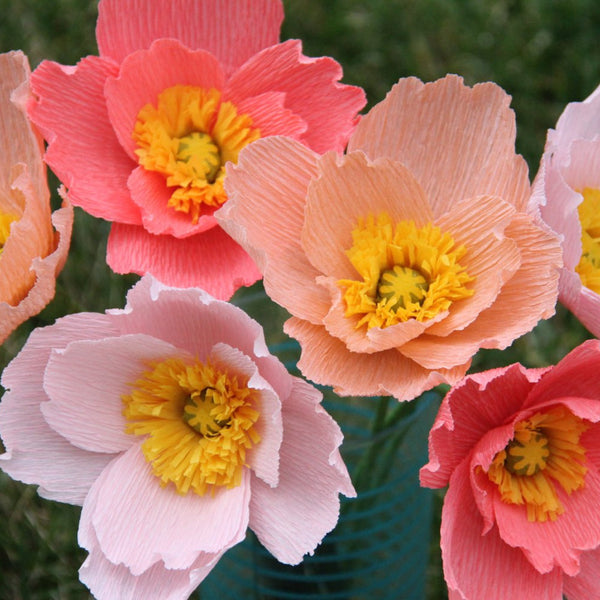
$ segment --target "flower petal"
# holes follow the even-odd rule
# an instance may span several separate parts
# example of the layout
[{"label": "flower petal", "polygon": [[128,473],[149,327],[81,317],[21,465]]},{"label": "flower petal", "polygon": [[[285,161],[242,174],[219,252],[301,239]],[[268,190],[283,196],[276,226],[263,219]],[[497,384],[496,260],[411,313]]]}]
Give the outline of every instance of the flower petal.
[{"label": "flower petal", "polygon": [[558,568],[547,574],[542,574],[535,570],[520,550],[510,547],[501,540],[495,528],[482,535],[483,523],[471,493],[468,474],[469,461],[463,461],[451,477],[442,512],[441,543],[445,578],[449,588],[461,593],[464,598],[485,598],[489,600],[504,600],[508,598],[533,598],[541,600],[562,600],[562,574]]},{"label": "flower petal", "polygon": [[95,216],[132,224],[140,223],[139,209],[131,202],[126,184],[128,176],[135,164],[122,149],[109,122],[104,95],[104,85],[107,77],[117,75],[117,67],[113,62],[94,57],[83,58],[76,67],[64,67],[56,63],[45,61],[33,72],[31,79],[33,93],[37,96],[37,101],[29,105],[29,117],[38,126],[48,143],[45,160],[68,189],[70,200]]},{"label": "flower petal", "polygon": [[218,298],[229,299],[241,285],[250,285],[260,279],[260,273],[249,255],[219,227],[215,227],[206,232],[183,239],[149,234],[142,228],[114,223],[108,239],[107,260],[110,267],[117,273],[150,273],[167,284],[180,287],[201,287]]},{"label": "flower petal", "polygon": [[335,392],[341,395],[393,395],[399,400],[409,400],[440,383],[454,384],[465,374],[470,364],[461,365],[453,369],[427,370],[403,356],[394,349],[370,354],[361,354],[348,351],[344,343],[328,334],[324,327],[314,325],[293,317],[284,324],[284,331],[299,341],[303,351],[297,365],[303,375],[316,383],[333,386]]},{"label": "flower petal", "polygon": [[[153,474],[141,451],[138,444],[111,462],[93,485],[81,516],[81,527],[85,530],[91,521],[99,546],[108,560],[116,564],[123,563],[135,575],[140,575],[161,560],[167,569],[189,569],[202,553],[215,554],[244,538],[248,520],[248,505],[250,498],[250,482],[246,471],[240,485],[231,489],[221,488],[212,495],[199,496],[193,493],[179,496],[172,486],[161,487],[159,479]],[[90,545],[87,538],[79,540],[85,548]]]},{"label": "flower petal", "polygon": [[570,600],[600,600],[600,589],[598,586],[598,573],[600,570],[600,549],[583,553],[581,557],[581,568],[579,573],[574,577],[564,576],[564,594]]},{"label": "flower petal", "polygon": [[52,326],[35,330],[31,335],[25,347],[3,372],[2,384],[6,391],[0,404],[0,431],[6,452],[1,458],[2,469],[15,479],[40,486],[39,493],[44,497],[75,504],[81,504],[93,482],[112,457],[108,454],[89,453],[73,446],[49,426],[43,417],[39,406],[48,400],[42,388],[43,373],[52,348],[64,346],[82,336],[83,331],[88,339],[96,339],[115,333],[110,318],[104,315],[81,314],[65,317]]},{"label": "flower petal", "polygon": [[100,54],[121,62],[130,54],[140,49],[148,48],[153,41],[160,38],[176,39],[193,50],[204,49],[215,55],[226,67],[229,73],[255,53],[278,42],[280,25],[283,19],[283,8],[281,2],[269,0],[205,0],[200,3],[195,0],[171,0],[167,5],[141,0],[104,0],[100,3],[96,34]]},{"label": "flower petal", "polygon": [[306,191],[310,182],[317,174],[317,155],[296,141],[287,138],[272,137],[253,142],[240,153],[238,164],[228,168],[225,183],[229,201],[214,214],[221,226],[249,252],[263,274],[265,290],[270,297],[293,314],[318,324],[329,308],[329,299],[326,291],[316,286],[314,282],[319,273],[307,260],[300,244],[300,234],[303,222]]},{"label": "flower petal", "polygon": [[272,488],[256,478],[252,480],[252,497],[250,503],[250,526],[264,546],[281,562],[292,564],[299,563],[307,552],[312,554],[325,535],[335,527],[339,516],[339,493],[352,497],[356,495],[338,451],[343,435],[335,422],[320,406],[321,394],[314,388],[298,378],[294,378],[294,384],[290,397],[283,403],[284,437],[280,455],[280,478],[277,487]]},{"label": "flower petal", "polygon": [[41,406],[42,413],[50,426],[77,447],[93,452],[117,453],[127,449],[136,442],[135,437],[125,432],[127,422],[123,414],[122,396],[131,392],[132,385],[148,368],[149,362],[188,354],[163,341],[141,333],[97,340],[85,340],[72,342],[63,350],[55,350],[49,358],[44,375],[44,388],[50,400]]},{"label": "flower petal", "polygon": [[330,57],[310,58],[303,55],[301,42],[297,40],[289,40],[283,43],[266,48],[248,60],[229,80],[226,93],[234,102],[269,91],[280,91],[286,94],[285,106],[304,120],[308,126],[306,133],[302,138],[302,142],[319,154],[330,150],[343,151],[356,122],[356,116],[366,103],[364,92],[361,88],[338,83],[342,76],[342,67]]},{"label": "flower petal", "polygon": [[446,213],[455,199],[473,197],[483,194],[501,197],[515,206],[520,211],[525,209],[530,193],[527,166],[523,158],[515,154],[515,140],[516,130],[514,113],[509,108],[510,97],[499,87],[492,83],[479,84],[471,88],[464,85],[462,78],[451,74],[435,82],[424,84],[416,78],[401,79],[391,90],[383,101],[371,110],[360,122],[349,143],[349,151],[362,149],[372,160],[384,156],[403,163],[413,174],[422,186],[436,216]]}]

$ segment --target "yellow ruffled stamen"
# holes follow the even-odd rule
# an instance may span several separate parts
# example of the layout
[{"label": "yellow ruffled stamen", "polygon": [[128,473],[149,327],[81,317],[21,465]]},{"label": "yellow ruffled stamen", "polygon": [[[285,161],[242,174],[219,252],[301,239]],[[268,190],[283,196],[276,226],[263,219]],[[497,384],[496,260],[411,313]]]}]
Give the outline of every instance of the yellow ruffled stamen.
[{"label": "yellow ruffled stamen", "polygon": [[582,255],[579,263],[575,269],[578,273],[584,286],[599,294],[600,292],[600,190],[596,189],[586,188],[582,191],[583,200],[578,208],[578,212],[582,230]]},{"label": "yellow ruffled stamen", "polygon": [[353,233],[353,245],[346,253],[362,280],[341,280],[337,283],[344,291],[347,317],[358,317],[355,327],[385,327],[413,319],[425,321],[448,309],[452,303],[472,295],[474,291],[465,286],[474,280],[459,263],[466,253],[465,247],[456,245],[451,235],[430,224],[418,228],[413,221],[404,221],[394,224],[386,212],[375,217],[371,215],[365,220],[361,220]]},{"label": "yellow ruffled stamen", "polygon": [[239,114],[232,102],[223,102],[219,90],[179,85],[164,90],[158,97],[157,107],[147,104],[139,111],[133,133],[139,164],[147,170],[157,172],[164,176],[167,184],[172,190],[168,205],[175,210],[189,214],[193,223],[197,222],[204,207],[217,208],[227,200],[223,185],[226,163],[230,161],[235,163],[242,148],[260,137],[260,130],[252,126],[252,120],[248,114]]},{"label": "yellow ruffled stamen", "polygon": [[235,487],[241,483],[243,469],[246,465],[246,451],[261,440],[254,426],[260,415],[255,392],[236,377],[199,361],[191,363],[178,359],[169,359],[152,365],[135,384],[131,394],[123,396],[124,414],[128,421],[126,432],[147,437],[142,446],[143,454],[163,486],[173,483],[180,494],[185,494],[190,490],[200,495],[217,487]]},{"label": "yellow ruffled stamen", "polygon": [[16,221],[17,221],[19,217],[13,214],[5,213],[0,213],[0,256],[7,241],[10,234],[11,224]]},{"label": "yellow ruffled stamen", "polygon": [[511,504],[525,505],[527,513],[528,520],[544,522],[549,519],[553,521],[565,511],[559,499],[557,490],[561,488],[568,494],[584,486],[587,469],[584,465],[585,459],[585,448],[579,443],[581,435],[588,427],[584,421],[561,405],[544,412],[540,412],[525,420],[518,422],[515,426],[513,439],[495,457],[488,471],[488,478],[498,486],[502,501]]}]

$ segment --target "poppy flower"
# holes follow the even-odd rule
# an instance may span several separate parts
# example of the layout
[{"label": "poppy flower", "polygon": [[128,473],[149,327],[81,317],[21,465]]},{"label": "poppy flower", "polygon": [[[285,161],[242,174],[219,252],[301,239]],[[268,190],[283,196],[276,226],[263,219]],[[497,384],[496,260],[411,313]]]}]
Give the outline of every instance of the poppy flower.
[{"label": "poppy flower", "polygon": [[279,360],[269,353],[260,325],[232,304],[217,300],[200,289],[169,288],[147,275],[129,292],[126,309],[68,315],[50,326],[34,330],[20,354],[5,369],[1,383],[7,389],[0,404],[0,433],[7,452],[0,457],[0,467],[15,479],[37,485],[43,497],[83,506],[79,528],[79,542],[90,554],[80,570],[80,578],[97,598],[141,599],[145,598],[186,599],[228,548],[241,541],[250,527],[265,547],[283,563],[299,563],[336,524],[339,513],[339,494],[356,495],[338,450],[343,437],[338,426],[320,405],[321,393],[303,380],[290,375]]},{"label": "poppy flower", "polygon": [[290,136],[318,152],[343,149],[365,102],[363,89],[338,83],[342,73],[340,65],[329,57],[312,59],[303,55],[300,40],[278,41],[283,9],[279,0],[101,0],[96,32],[100,56],[86,56],[73,68],[45,60],[33,73],[32,85],[36,98],[28,112],[49,143],[45,160],[67,188],[70,200],[91,214],[113,222],[108,240],[107,263],[116,273],[150,273],[168,285],[202,287],[214,296],[227,300],[238,287],[256,282],[262,276],[248,255],[217,224],[213,214],[228,199],[223,188],[226,163],[236,161],[240,150],[252,141],[276,134]]},{"label": "poppy flower", "polygon": [[226,183],[229,202],[215,214],[224,229],[250,253],[261,269],[266,292],[292,314],[284,330],[299,341],[303,351],[298,365],[304,375],[319,384],[332,385],[339,394],[360,395],[390,394],[405,401],[440,383],[454,383],[467,372],[472,356],[481,348],[504,348],[554,312],[561,259],[558,239],[525,210],[531,195],[526,164],[514,151],[515,123],[507,94],[490,82],[469,88],[455,75],[427,84],[413,78],[401,79],[384,100],[363,117],[349,141],[347,154],[328,153],[321,156],[295,141],[279,137],[260,140],[240,153],[238,164],[230,169]]},{"label": "poppy flower", "polygon": [[534,184],[533,204],[537,207],[543,219],[561,238],[564,266],[560,273],[559,300],[596,336],[600,336],[600,238],[599,233],[600,217],[600,87],[583,102],[569,103],[558,120],[555,128],[548,131],[545,148]]},{"label": "poppy flower", "polygon": [[0,344],[19,325],[42,310],[54,296],[56,277],[64,265],[69,249],[73,219],[72,207],[66,202],[63,207],[52,213],[45,168],[42,160],[43,144],[40,136],[31,125],[25,113],[25,104],[30,94],[29,87],[30,67],[26,56],[19,51],[0,54],[0,141],[2,148],[0,165]]},{"label": "poppy flower", "polygon": [[555,366],[543,369],[527,369],[517,364],[468,376],[451,390],[444,399],[429,436],[429,463],[421,469],[421,485],[434,488],[448,487],[442,512],[441,543],[444,571],[450,598],[502,600],[506,598],[543,598],[549,600],[587,600],[598,598],[598,582],[600,575],[600,456],[599,450],[600,430],[600,342],[594,340],[583,343]]}]

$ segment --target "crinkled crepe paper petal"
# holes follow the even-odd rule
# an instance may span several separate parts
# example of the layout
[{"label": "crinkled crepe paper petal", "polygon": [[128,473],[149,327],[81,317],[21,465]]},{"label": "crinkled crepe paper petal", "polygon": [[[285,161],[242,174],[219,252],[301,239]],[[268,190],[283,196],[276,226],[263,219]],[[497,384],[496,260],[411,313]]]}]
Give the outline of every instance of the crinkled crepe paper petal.
[{"label": "crinkled crepe paper petal", "polygon": [[327,533],[335,527],[339,516],[339,492],[352,498],[355,493],[338,450],[343,438],[341,431],[335,422],[320,406],[321,394],[314,388],[298,378],[294,378],[294,386],[289,398],[283,403],[284,437],[280,455],[280,478],[277,487],[272,488],[253,477],[252,484],[252,497],[250,503],[250,526],[264,546],[281,562],[292,564],[299,563],[307,552],[311,553]]}]

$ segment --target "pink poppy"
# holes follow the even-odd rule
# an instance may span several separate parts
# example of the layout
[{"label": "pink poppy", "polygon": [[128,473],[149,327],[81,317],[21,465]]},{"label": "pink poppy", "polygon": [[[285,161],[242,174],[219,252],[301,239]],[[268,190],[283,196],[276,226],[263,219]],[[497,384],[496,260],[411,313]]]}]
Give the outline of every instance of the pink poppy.
[{"label": "pink poppy", "polygon": [[303,351],[298,365],[305,376],[320,384],[333,385],[339,394],[364,395],[391,394],[404,401],[439,383],[453,383],[463,376],[478,348],[504,348],[555,311],[560,253],[559,242],[525,211],[531,193],[525,161],[514,151],[515,123],[508,96],[492,82],[467,88],[458,76],[449,76],[428,85],[414,78],[403,79],[360,122],[349,141],[347,155],[330,153],[320,156],[293,140],[278,138],[260,140],[241,152],[238,164],[230,169],[226,184],[229,202],[215,214],[224,229],[250,253],[263,272],[265,291],[293,315],[285,324],[286,332],[299,340]]},{"label": "pink poppy", "polygon": [[223,187],[226,162],[236,162],[240,149],[254,140],[274,135],[290,136],[318,152],[343,149],[365,102],[363,89],[338,83],[342,73],[340,65],[328,56],[315,59],[304,56],[298,39],[278,43],[283,10],[280,0],[100,0],[96,34],[100,55],[84,57],[74,68],[46,61],[35,70],[31,81],[37,98],[28,111],[48,142],[46,161],[66,186],[71,201],[93,215],[113,222],[108,242],[107,263],[116,273],[150,273],[168,285],[202,287],[220,299],[228,299],[239,286],[253,284],[262,276],[249,256],[218,226],[212,213],[227,200]]},{"label": "pink poppy", "polygon": [[17,480],[38,485],[42,496],[83,506],[79,528],[79,542],[90,554],[80,570],[80,578],[98,599],[186,599],[226,550],[243,539],[249,526],[266,548],[283,563],[296,563],[315,548],[339,518],[339,492],[351,497],[355,493],[338,449],[343,437],[336,423],[322,408],[320,391],[290,374],[267,349],[260,325],[235,306],[215,299],[200,289],[168,288],[147,275],[130,291],[126,308],[101,314],[87,313],[68,315],[50,326],[34,330],[22,351],[3,372],[2,384],[7,390],[0,404],[0,432],[7,452],[0,457],[1,468]]},{"label": "pink poppy", "polygon": [[592,600],[600,598],[600,401],[600,342],[594,340],[583,343],[555,366],[544,369],[526,369],[518,364],[468,376],[449,392],[443,401],[429,437],[429,463],[421,469],[421,485],[434,488],[448,487],[442,512],[441,544],[445,578],[452,598],[467,600],[521,598],[561,600],[565,594],[569,600]]},{"label": "pink poppy", "polygon": [[534,185],[533,204],[538,206],[543,220],[561,236],[564,265],[560,275],[559,300],[596,336],[600,336],[600,237],[599,233],[600,221],[600,87],[583,102],[575,102],[568,104],[559,119],[555,128],[548,131],[545,149]]},{"label": "pink poppy", "polygon": [[27,57],[19,51],[0,54],[0,143],[2,147],[0,164],[0,344],[19,325],[42,310],[55,295],[55,278],[63,266],[69,249],[73,217],[72,207],[66,202],[63,207],[52,213],[45,168],[42,159],[42,139],[29,122],[25,113],[25,104],[30,94],[29,87],[30,68]]}]

